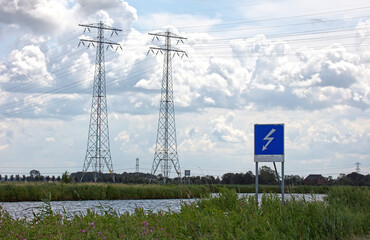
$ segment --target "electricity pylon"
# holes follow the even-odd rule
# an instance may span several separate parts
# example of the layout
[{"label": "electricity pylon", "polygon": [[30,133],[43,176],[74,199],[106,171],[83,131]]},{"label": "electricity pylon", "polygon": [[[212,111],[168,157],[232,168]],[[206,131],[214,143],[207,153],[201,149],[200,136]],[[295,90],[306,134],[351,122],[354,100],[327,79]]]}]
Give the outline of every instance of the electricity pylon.
[{"label": "electricity pylon", "polygon": [[356,169],[355,169],[357,173],[360,173],[360,162],[356,162],[355,165],[356,165]]},{"label": "electricity pylon", "polygon": [[[79,26],[85,27],[84,32],[91,32],[91,28],[97,28],[97,39],[80,39],[79,47],[81,44],[88,47],[97,45],[96,52],[95,71],[93,87],[92,105],[91,110],[89,129],[87,145],[87,149],[85,157],[81,181],[91,165],[94,172],[94,182],[97,182],[98,175],[100,175],[104,170],[104,166],[106,166],[111,174],[113,174],[113,166],[111,156],[109,139],[108,116],[107,110],[106,91],[105,68],[105,63],[104,50],[109,48],[122,49],[120,44],[107,40],[104,36],[104,31],[107,30],[112,31],[111,36],[114,34],[118,35],[117,31],[123,31],[120,29],[114,28],[105,24],[100,21],[99,23],[86,25],[81,23]],[[115,180],[113,175],[113,181]]]},{"label": "electricity pylon", "polygon": [[139,159],[137,156],[136,161],[136,175],[140,174],[139,173]]},{"label": "electricity pylon", "polygon": [[155,39],[159,40],[159,37],[165,37],[165,45],[156,47],[150,47],[149,52],[156,54],[160,53],[164,54],[163,76],[162,80],[161,95],[158,125],[156,145],[153,163],[151,173],[153,175],[155,174],[160,164],[161,165],[164,183],[166,183],[169,176],[171,164],[173,165],[178,177],[181,177],[181,173],[177,150],[174,104],[172,70],[172,58],[177,55],[181,57],[187,56],[186,52],[176,48],[171,45],[171,39],[176,39],[178,43],[182,43],[185,38],[177,35],[167,30],[166,32],[158,33],[148,33]]}]

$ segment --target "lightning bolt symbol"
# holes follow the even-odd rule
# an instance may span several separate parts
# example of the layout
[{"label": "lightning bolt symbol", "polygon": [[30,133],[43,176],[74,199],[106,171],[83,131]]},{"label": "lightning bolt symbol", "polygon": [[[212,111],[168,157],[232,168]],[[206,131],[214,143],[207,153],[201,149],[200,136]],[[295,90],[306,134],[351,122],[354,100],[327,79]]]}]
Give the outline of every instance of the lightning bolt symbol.
[{"label": "lightning bolt symbol", "polygon": [[268,141],[262,148],[262,151],[266,150],[268,145],[269,145],[274,138],[275,137],[269,137],[276,131],[275,129],[271,129],[271,131],[262,139]]}]

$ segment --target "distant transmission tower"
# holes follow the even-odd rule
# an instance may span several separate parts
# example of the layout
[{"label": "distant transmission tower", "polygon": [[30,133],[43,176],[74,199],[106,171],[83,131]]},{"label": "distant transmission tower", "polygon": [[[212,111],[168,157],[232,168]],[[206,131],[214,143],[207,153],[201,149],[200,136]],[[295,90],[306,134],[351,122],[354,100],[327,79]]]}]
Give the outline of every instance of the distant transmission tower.
[{"label": "distant transmission tower", "polygon": [[[108,118],[106,96],[105,64],[104,51],[106,45],[106,49],[115,47],[115,50],[122,47],[117,43],[107,40],[104,36],[104,31],[107,30],[112,31],[111,36],[114,34],[118,35],[117,31],[123,31],[120,29],[115,28],[106,25],[100,21],[99,23],[86,25],[80,24],[79,26],[85,27],[84,32],[91,32],[90,28],[97,28],[97,39],[80,39],[79,47],[81,44],[88,47],[97,45],[96,52],[95,71],[93,87],[92,105],[91,110],[89,129],[86,154],[84,162],[83,171],[81,181],[91,165],[94,172],[94,182],[97,182],[98,175],[100,175],[103,171],[105,166],[107,167],[110,173],[113,173],[113,166],[111,157],[109,139]],[[113,182],[114,180],[114,174],[113,176]]]},{"label": "distant transmission tower", "polygon": [[139,171],[139,158],[136,158],[136,175],[138,175]]},{"label": "distant transmission tower", "polygon": [[155,39],[159,40],[159,37],[165,37],[165,46],[151,47],[148,52],[156,54],[160,53],[164,54],[163,76],[162,80],[161,97],[160,104],[158,125],[156,145],[151,174],[155,174],[160,164],[161,165],[162,173],[164,178],[163,180],[165,184],[170,174],[170,165],[173,165],[178,177],[181,177],[181,173],[177,150],[174,104],[172,70],[172,58],[177,55],[181,57],[187,56],[186,52],[171,46],[171,39],[176,39],[178,43],[182,43],[185,38],[177,35],[167,30],[166,32],[158,33],[148,33]]},{"label": "distant transmission tower", "polygon": [[359,165],[360,167],[360,162],[356,162],[355,165],[356,165],[356,169],[355,169],[357,173],[360,173],[360,169]]}]

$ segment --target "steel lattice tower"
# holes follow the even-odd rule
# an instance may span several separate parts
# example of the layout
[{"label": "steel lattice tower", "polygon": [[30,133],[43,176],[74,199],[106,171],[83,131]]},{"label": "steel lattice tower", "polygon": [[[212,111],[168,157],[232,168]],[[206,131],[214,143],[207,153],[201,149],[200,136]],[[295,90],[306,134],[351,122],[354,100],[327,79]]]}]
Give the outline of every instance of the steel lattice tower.
[{"label": "steel lattice tower", "polygon": [[[79,45],[82,44],[88,47],[97,45],[96,51],[95,70],[93,87],[93,91],[91,111],[87,147],[83,169],[83,174],[81,178],[81,181],[91,165],[94,172],[94,182],[97,182],[98,175],[100,175],[104,170],[105,165],[111,174],[113,171],[113,167],[110,150],[108,119],[106,93],[105,66],[104,48],[112,48],[116,45],[116,50],[121,47],[118,43],[112,42],[104,38],[104,31],[107,30],[112,31],[111,37],[114,34],[118,35],[117,32],[122,30],[106,25],[100,21],[99,23],[86,25],[80,24],[79,26],[85,27],[84,33],[87,31],[91,33],[90,28],[97,28],[97,39],[80,39]],[[114,180],[114,174],[113,176],[113,182]]]},{"label": "steel lattice tower", "polygon": [[360,165],[361,163],[360,162],[356,162],[355,165],[356,165],[356,169],[355,169],[357,173],[360,173]]},{"label": "steel lattice tower", "polygon": [[174,103],[173,90],[172,67],[172,58],[176,55],[183,57],[185,55],[187,56],[186,52],[178,49],[171,45],[171,39],[176,39],[177,43],[182,42],[185,38],[177,35],[168,31],[161,33],[148,33],[155,39],[159,40],[159,37],[165,37],[165,45],[157,47],[150,47],[148,54],[150,51],[156,54],[160,53],[164,54],[163,76],[162,80],[160,105],[157,135],[156,145],[151,174],[155,174],[160,164],[161,165],[162,173],[164,178],[163,180],[165,184],[169,176],[171,164],[173,165],[178,177],[181,177],[181,173],[177,150]]},{"label": "steel lattice tower", "polygon": [[140,174],[139,173],[139,158],[136,158],[136,175]]}]

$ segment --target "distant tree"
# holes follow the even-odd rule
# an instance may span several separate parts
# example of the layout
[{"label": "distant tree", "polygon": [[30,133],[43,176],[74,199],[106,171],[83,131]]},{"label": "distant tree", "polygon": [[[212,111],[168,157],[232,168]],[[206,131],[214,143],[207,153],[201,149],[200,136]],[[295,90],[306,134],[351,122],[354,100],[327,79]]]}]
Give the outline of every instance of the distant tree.
[{"label": "distant tree", "polygon": [[192,176],[191,178],[191,182],[194,184],[202,184],[202,182],[200,176]]},{"label": "distant tree", "polygon": [[59,175],[56,179],[56,181],[60,182],[61,181],[61,177]]},{"label": "distant tree", "polygon": [[232,180],[234,174],[232,173],[226,173],[224,174],[223,174],[221,182],[223,184],[231,184],[231,180]]},{"label": "distant tree", "polygon": [[11,175],[10,177],[10,181],[14,181],[14,175]]},{"label": "distant tree", "polygon": [[277,178],[275,172],[275,171],[270,168],[266,166],[262,166],[259,171],[259,183],[262,184],[266,184],[271,185],[276,184],[278,183]]},{"label": "distant tree", "polygon": [[0,173],[0,180],[2,180],[2,175]]},{"label": "distant tree", "polygon": [[7,181],[8,180],[8,176],[6,175],[5,174],[4,181]]},{"label": "distant tree", "polygon": [[78,182],[79,181],[78,176],[77,178],[76,176],[72,178],[74,182]]},{"label": "distant tree", "polygon": [[20,177],[18,173],[16,176],[16,181],[20,181]]},{"label": "distant tree", "polygon": [[53,175],[51,179],[54,183],[56,179],[54,175]]},{"label": "distant tree", "polygon": [[298,175],[286,175],[284,178],[285,184],[288,185],[302,185],[304,179]]},{"label": "distant tree", "polygon": [[205,176],[204,176],[200,179],[202,179],[202,184],[216,184],[216,179],[213,177],[215,176],[207,175]]},{"label": "distant tree", "polygon": [[333,185],[335,182],[334,178],[332,176],[329,176],[325,179],[327,180],[327,184],[329,185]]},{"label": "distant tree", "polygon": [[254,184],[255,182],[255,175],[251,172],[253,171],[248,171],[248,172],[244,174],[245,184]]},{"label": "distant tree", "polygon": [[217,176],[215,182],[216,180],[216,184],[220,184],[221,182],[221,178],[220,180],[219,176]]},{"label": "distant tree", "polygon": [[351,179],[351,184],[354,185],[358,185],[358,184],[362,179],[365,176],[356,172],[353,172],[349,174],[346,176],[350,181]]},{"label": "distant tree", "polygon": [[249,171],[245,173],[227,173],[222,176],[222,178],[221,183],[226,184],[238,184],[242,185],[247,184],[253,184],[255,176],[254,175],[251,171]]},{"label": "distant tree", "polygon": [[365,175],[360,181],[359,184],[361,186],[370,186],[370,174]]},{"label": "distant tree", "polygon": [[339,185],[352,185],[352,183],[351,179],[350,179],[345,175],[347,174],[342,173],[340,174],[339,175],[336,180],[335,183]]},{"label": "distant tree", "polygon": [[26,176],[24,174],[22,177],[22,181],[25,182],[26,180]]},{"label": "distant tree", "polygon": [[64,171],[66,172],[62,174],[62,183],[71,183],[72,182],[72,178],[71,177],[67,171]]},{"label": "distant tree", "polygon": [[363,175],[356,172],[353,172],[347,175],[343,174],[340,174],[335,182],[335,184],[344,185],[348,185],[365,186],[369,186],[370,184],[370,175]]},{"label": "distant tree", "polygon": [[46,176],[46,178],[45,178],[48,183],[50,180],[50,176]]},{"label": "distant tree", "polygon": [[122,177],[119,173],[116,177],[116,183],[122,183]]},{"label": "distant tree", "polygon": [[41,176],[41,174],[39,170],[34,170],[36,169],[30,171],[30,177],[36,179]]},{"label": "distant tree", "polygon": [[342,173],[340,173],[337,178],[336,181],[337,179],[337,181],[346,177],[346,174]]}]

